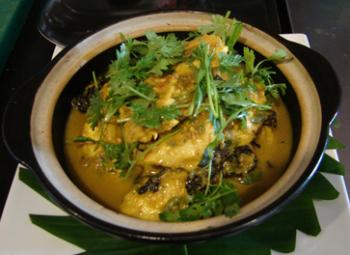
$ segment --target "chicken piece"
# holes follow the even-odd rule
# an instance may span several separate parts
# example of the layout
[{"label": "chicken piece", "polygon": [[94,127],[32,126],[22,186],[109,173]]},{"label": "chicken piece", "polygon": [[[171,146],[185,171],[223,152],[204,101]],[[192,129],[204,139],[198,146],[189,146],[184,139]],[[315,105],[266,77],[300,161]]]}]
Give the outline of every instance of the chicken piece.
[{"label": "chicken piece", "polygon": [[133,121],[129,121],[125,123],[124,128],[124,136],[127,142],[127,143],[140,142],[146,143],[147,142],[154,140],[158,137],[158,132],[154,129],[143,127],[139,125],[138,125]]},{"label": "chicken piece", "polygon": [[180,101],[183,103],[190,100],[191,92],[193,92],[195,88],[195,70],[190,64],[186,63],[179,63],[175,68],[173,73],[171,74],[160,77],[152,76],[145,80],[145,84],[146,83],[151,86],[157,95],[158,99],[156,103],[158,107],[162,107],[170,105]]},{"label": "chicken piece", "polygon": [[[99,140],[103,140],[104,142],[118,144],[122,142],[121,132],[119,126],[114,124],[105,124],[105,126],[103,130],[103,134],[101,134],[101,127],[98,126],[93,129],[91,128],[90,124],[86,122],[83,127],[82,134],[82,136],[88,137],[92,139],[97,141]],[[95,157],[101,154],[102,152],[102,148],[95,144],[85,143],[84,143],[82,148],[87,157]]]},{"label": "chicken piece", "polygon": [[257,123],[253,121],[254,116],[256,111],[252,110],[248,110],[248,115],[246,118],[246,126],[242,128],[242,124],[239,122],[233,121],[225,130],[225,135],[226,139],[231,140],[234,142],[235,146],[241,146],[250,144],[255,138],[259,130],[263,123]]},{"label": "chicken piece", "polygon": [[226,53],[228,52],[228,48],[221,39],[220,37],[213,35],[202,35],[204,36],[197,37],[193,40],[189,41],[185,48],[185,55],[189,55],[199,46],[201,42],[204,42],[208,44],[213,51],[214,49],[214,57],[210,65],[214,68],[218,67],[220,63],[219,62],[219,53]]},{"label": "chicken piece", "polygon": [[129,119],[132,115],[132,109],[124,105],[120,107],[118,111],[119,111],[119,118],[122,119]]},{"label": "chicken piece", "polygon": [[265,104],[267,100],[266,101],[265,90],[265,85],[264,85],[260,83],[256,83],[256,90],[254,90],[250,91],[249,96],[249,97],[254,103],[259,104]]},{"label": "chicken piece", "polygon": [[120,211],[125,214],[138,218],[155,221],[159,220],[159,214],[163,211],[169,200],[175,197],[183,197],[187,195],[185,184],[187,176],[187,172],[178,170],[176,171],[169,171],[163,174],[160,179],[160,184],[157,192],[149,191],[145,193],[141,194],[138,193],[136,188],[132,190],[126,194],[120,207]]},{"label": "chicken piece", "polygon": [[150,151],[144,158],[144,164],[155,165],[171,168],[173,169],[180,168],[190,171],[196,169],[202,157],[205,150],[209,144],[214,138],[214,132],[212,124],[208,117],[208,113],[203,113],[191,122],[184,123],[179,132],[167,140],[161,143]]},{"label": "chicken piece", "polygon": [[179,121],[175,119],[173,119],[168,121],[164,121],[159,128],[148,128],[141,126],[137,124],[133,121],[131,120],[125,123],[124,127],[123,128],[124,136],[128,144],[129,143],[140,142],[145,143],[149,142],[158,138],[159,134],[169,131],[179,123]]},{"label": "chicken piece", "polygon": [[152,76],[145,80],[145,83],[150,84],[158,97],[158,99],[156,103],[158,107],[161,107],[170,105],[175,103],[175,98],[174,100],[173,96],[176,92],[176,86],[175,86],[177,81],[176,77],[172,75],[165,75],[167,76],[160,77]]}]

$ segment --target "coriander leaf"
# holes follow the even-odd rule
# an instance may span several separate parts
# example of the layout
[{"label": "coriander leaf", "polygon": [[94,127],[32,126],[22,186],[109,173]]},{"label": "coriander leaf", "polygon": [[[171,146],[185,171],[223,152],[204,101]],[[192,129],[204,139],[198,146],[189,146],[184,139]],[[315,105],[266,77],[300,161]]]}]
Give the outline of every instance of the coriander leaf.
[{"label": "coriander leaf", "polygon": [[160,126],[164,121],[175,119],[180,115],[180,113],[176,106],[177,105],[173,105],[162,107],[158,107],[154,106],[149,108],[145,108],[144,105],[137,104],[133,104],[132,107],[133,113],[132,117],[133,121],[139,125],[149,128],[156,128]]},{"label": "coriander leaf", "polygon": [[266,86],[265,89],[265,94],[270,95],[274,98],[277,99],[279,98],[280,94],[285,95],[287,87],[285,83],[280,83],[278,84],[271,84]]},{"label": "coriander leaf", "polygon": [[125,43],[121,44],[120,49],[116,51],[116,60],[113,61],[109,66],[107,76],[110,80],[111,90],[112,88],[112,94],[125,94],[121,91],[119,91],[122,87],[123,84],[129,84],[134,82],[131,80],[132,74],[129,69],[130,59],[130,41],[129,43],[129,48]]},{"label": "coriander leaf", "polygon": [[222,101],[229,105],[235,105],[245,107],[254,105],[254,103],[246,97],[243,96],[239,94],[229,93],[225,94],[224,93],[221,97]]},{"label": "coriander leaf", "polygon": [[198,30],[201,34],[207,34],[212,33],[218,36],[222,39],[223,42],[226,42],[226,40],[228,25],[227,23],[230,12],[227,12],[226,16],[225,17],[220,15],[213,15],[212,19],[212,23],[208,25],[201,26]]},{"label": "coriander leaf", "polygon": [[138,60],[134,66],[131,66],[131,69],[135,78],[140,79],[142,79],[141,80],[146,78],[150,75],[150,71],[154,66],[157,62],[156,52],[150,52],[143,56]]},{"label": "coriander leaf", "polygon": [[103,118],[103,114],[104,102],[100,95],[99,91],[96,91],[94,95],[90,98],[90,103],[89,107],[87,111],[87,120],[93,130]]},{"label": "coriander leaf", "polygon": [[237,21],[238,20],[233,19],[230,29],[228,31],[229,37],[226,43],[228,47],[231,51],[233,50],[234,46],[238,40],[240,36],[241,32],[243,28],[243,24],[242,23]]},{"label": "coriander leaf", "polygon": [[272,78],[271,76],[277,73],[270,67],[258,68],[257,68],[261,62],[255,67],[254,78],[256,79],[262,83],[265,84],[272,84],[273,82]]},{"label": "coriander leaf", "polygon": [[228,217],[232,217],[236,215],[239,211],[240,210],[240,206],[236,203],[232,204],[231,204],[225,207],[224,211],[224,215]]},{"label": "coriander leaf", "polygon": [[218,185],[211,185],[207,194],[200,191],[189,197],[188,201],[188,206],[182,209],[177,206],[172,206],[168,204],[165,209],[160,215],[160,219],[164,221],[190,221],[208,218],[218,215],[224,214],[229,217],[233,216],[239,212],[239,196],[234,186],[228,182],[224,181]]},{"label": "coriander leaf", "polygon": [[[197,87],[201,86],[205,89],[209,104],[210,111],[217,119],[219,116],[219,102],[220,98],[219,98],[217,89],[213,80],[213,76],[211,66],[211,62],[215,53],[209,51],[210,47],[207,43],[201,42],[197,48],[193,52],[192,56],[196,59],[200,60],[201,65],[197,74]],[[196,106],[197,109],[200,106]]]},{"label": "coriander leaf", "polygon": [[277,49],[268,59],[268,60],[273,61],[274,61],[278,62],[287,60],[289,56],[288,55],[287,51],[286,51],[283,49]]},{"label": "coriander leaf", "polygon": [[[149,45],[150,43],[149,49],[150,51],[155,50],[159,50],[160,55],[164,56],[162,57],[170,58],[170,59],[182,57],[183,51],[184,49],[182,41],[178,40],[175,34],[171,33],[164,36],[166,37],[157,35],[154,33],[155,37],[154,35],[152,39],[149,39]],[[155,45],[158,45],[154,48],[151,47]]]},{"label": "coriander leaf", "polygon": [[243,184],[250,185],[255,183],[262,179],[262,171],[256,170],[255,170],[248,173],[243,175],[243,176],[240,180],[241,183]]},{"label": "coriander leaf", "polygon": [[132,163],[133,159],[132,157],[133,155],[134,149],[135,149],[137,145],[136,143],[130,144],[120,144],[102,143],[103,151],[104,149],[103,159],[105,164],[110,162],[113,163],[114,167],[117,169],[121,170],[120,174],[125,177],[126,172]]},{"label": "coriander leaf", "polygon": [[245,70],[246,74],[253,74],[254,70],[255,55],[253,50],[249,49],[248,47],[244,47],[243,51],[245,64]]},{"label": "coriander leaf", "polygon": [[120,107],[124,104],[125,98],[120,96],[112,96],[107,99],[104,104],[105,106],[105,114],[104,119],[105,121],[109,121],[117,112]]},{"label": "coriander leaf", "polygon": [[110,161],[118,161],[121,157],[121,155],[125,148],[124,144],[115,144],[105,143],[102,145],[104,152],[104,159]]},{"label": "coriander leaf", "polygon": [[148,72],[153,74],[160,75],[167,70],[169,66],[174,64],[178,62],[182,59],[183,55],[184,47],[183,42],[177,39],[177,37],[173,34],[169,34],[165,36],[160,36],[153,32],[147,32],[145,35],[147,39],[147,45],[148,51],[144,58],[149,58],[148,65]]},{"label": "coriander leaf", "polygon": [[169,65],[171,65],[172,61],[169,60],[164,58],[162,58],[158,61],[156,61],[155,65],[149,71],[149,72],[154,74],[160,76],[163,74],[164,73],[162,72],[167,70]]},{"label": "coriander leaf", "polygon": [[[272,61],[275,62],[281,62],[289,60],[292,57],[289,57],[288,53],[283,49],[277,49],[270,57],[262,60],[255,66],[253,71],[252,73],[254,74],[259,72],[261,76],[262,73],[263,72],[258,70],[262,68],[259,67],[266,62]],[[266,72],[270,69],[268,68],[264,71]],[[268,80],[268,84],[272,82]],[[273,73],[275,72],[272,72],[269,74]]]},{"label": "coriander leaf", "polygon": [[129,145],[128,146],[124,145],[123,149],[118,159],[115,163],[115,167],[122,170],[121,173],[122,176],[126,176],[129,169],[129,168],[135,159],[133,159],[133,152],[137,145],[137,143],[133,143]]},{"label": "coriander leaf", "polygon": [[[198,83],[196,87],[194,96],[192,100],[192,102],[189,109],[189,115],[192,115],[196,117],[198,114],[201,106],[204,99],[205,91],[205,87],[204,89],[202,83]],[[204,76],[206,74],[200,70],[196,78],[201,80]]]},{"label": "coriander leaf", "polygon": [[170,222],[174,222],[181,221],[181,217],[179,211],[171,212],[173,211],[164,211],[159,214],[159,218],[161,221]]},{"label": "coriander leaf", "polygon": [[84,136],[78,136],[74,138],[73,141],[76,142],[89,142],[96,143],[97,141],[91,138]]},{"label": "coriander leaf", "polygon": [[213,34],[220,37],[222,41],[226,44],[231,52],[233,51],[233,48],[240,36],[241,32],[243,28],[243,24],[240,22],[234,19],[232,21],[229,19],[230,13],[230,11],[228,11],[225,16],[217,15],[213,15],[211,24],[202,26],[198,29],[199,33],[204,34]]},{"label": "coriander leaf", "polygon": [[226,71],[230,71],[235,67],[239,67],[241,62],[245,59],[240,55],[238,54],[226,54],[220,53],[222,54],[219,54],[220,65],[220,69]]}]

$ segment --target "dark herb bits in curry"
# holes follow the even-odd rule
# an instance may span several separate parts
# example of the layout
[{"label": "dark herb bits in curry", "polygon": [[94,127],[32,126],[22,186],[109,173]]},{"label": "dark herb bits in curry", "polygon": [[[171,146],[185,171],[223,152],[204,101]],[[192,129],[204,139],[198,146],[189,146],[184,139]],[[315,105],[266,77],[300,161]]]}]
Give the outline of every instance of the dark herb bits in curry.
[{"label": "dark herb bits in curry", "polygon": [[278,50],[270,57],[257,62],[254,50],[244,46],[242,51],[235,49],[243,26],[240,22],[220,16],[214,16],[212,24],[202,27],[186,40],[181,40],[171,33],[160,35],[149,30],[143,40],[126,38],[116,51],[116,57],[106,69],[104,74],[97,76],[93,73],[91,82],[81,94],[72,100],[72,108],[67,124],[65,136],[65,152],[72,176],[81,189],[105,206],[122,213],[145,220],[189,221],[224,215],[231,217],[238,213],[240,208],[269,188],[282,174],[290,156],[292,143],[291,125],[288,112],[280,97],[286,93],[286,85],[274,82],[273,62],[280,62],[289,58],[283,50]]}]

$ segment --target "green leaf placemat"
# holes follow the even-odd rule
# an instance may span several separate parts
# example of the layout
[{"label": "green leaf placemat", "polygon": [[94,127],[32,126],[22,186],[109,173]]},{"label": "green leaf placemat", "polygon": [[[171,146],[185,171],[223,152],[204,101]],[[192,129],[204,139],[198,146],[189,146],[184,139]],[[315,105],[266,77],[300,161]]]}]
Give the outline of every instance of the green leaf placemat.
[{"label": "green leaf placemat", "polygon": [[[151,254],[165,254],[202,255],[219,253],[221,255],[229,254],[232,255],[270,255],[272,250],[283,252],[290,252],[294,251],[296,244],[296,231],[299,230],[308,235],[316,236],[321,232],[321,228],[318,219],[313,200],[332,200],[338,197],[339,193],[324,176],[321,172],[326,172],[340,175],[344,174],[344,168],[342,164],[325,154],[318,172],[304,191],[292,202],[280,212],[263,223],[234,236],[214,239],[205,242],[181,245],[148,244],[143,242],[132,241],[113,237],[98,230],[93,229],[83,224],[70,216],[30,215],[31,222],[44,230],[85,250],[82,254],[118,254],[133,255],[140,254],[144,255]],[[20,180],[46,199],[50,200],[45,193],[31,171],[21,169],[19,175]],[[332,138],[328,144],[328,148],[335,149],[344,147],[340,142]]]}]

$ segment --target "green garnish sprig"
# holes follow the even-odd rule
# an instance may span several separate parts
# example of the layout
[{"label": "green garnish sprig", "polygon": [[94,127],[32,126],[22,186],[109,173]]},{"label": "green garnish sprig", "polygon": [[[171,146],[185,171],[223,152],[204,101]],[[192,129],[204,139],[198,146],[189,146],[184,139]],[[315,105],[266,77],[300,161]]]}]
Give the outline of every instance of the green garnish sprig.
[{"label": "green garnish sprig", "polygon": [[[124,105],[130,105],[136,99],[142,99],[148,103],[148,105],[156,100],[155,94],[152,88],[142,81],[152,75],[160,76],[173,65],[181,61],[183,57],[184,48],[183,41],[178,40],[174,34],[169,34],[165,36],[160,36],[153,32],[146,32],[146,41],[141,41],[134,39],[124,38],[125,41],[116,52],[116,59],[110,65],[106,76],[109,80],[109,88],[108,95],[102,96],[101,91],[97,90],[95,94],[90,101],[90,106],[87,112],[88,121],[93,129],[102,121],[109,121],[112,117],[118,113],[118,109]],[[146,128],[150,126],[155,127],[160,125],[162,121],[154,121],[159,115],[161,120],[168,120],[170,116],[177,116],[174,109],[170,115],[171,107],[162,109],[156,108],[153,103],[153,107],[149,109],[152,114],[147,115],[151,119],[138,122],[145,123]],[[139,111],[136,112],[132,119],[137,120]]]},{"label": "green garnish sprig", "polygon": [[234,187],[230,182],[223,181],[220,185],[212,185],[208,193],[198,192],[193,195],[187,198],[188,202],[188,206],[184,208],[181,208],[181,203],[183,199],[177,198],[171,199],[165,209],[159,216],[162,221],[172,222],[183,221],[190,221],[208,218],[215,216],[224,214],[229,217],[236,215],[239,211],[239,196],[237,191]]},{"label": "green garnish sprig", "polygon": [[89,137],[83,136],[76,136],[73,141],[79,143],[86,143],[95,144],[97,150],[100,146],[103,150],[102,163],[105,166],[109,166],[112,164],[114,168],[119,170],[121,176],[127,176],[127,171],[124,170],[128,169],[133,163],[134,159],[134,154],[137,144],[138,143],[134,143],[128,144],[125,142],[121,144],[115,144],[106,142],[102,140],[96,140]]},{"label": "green garnish sprig", "polygon": [[227,53],[223,52],[216,53],[220,63],[218,68],[221,73],[226,75],[226,79],[214,79],[214,71],[211,65],[214,55],[213,51],[208,44],[204,42],[200,43],[199,47],[193,52],[192,57],[200,61],[200,66],[197,72],[197,84],[192,102],[189,108],[189,114],[193,116],[197,115],[203,103],[207,100],[209,104],[210,117],[215,131],[215,138],[208,146],[203,156],[202,162],[206,163],[203,169],[207,170],[207,185],[205,190],[205,194],[209,194],[211,184],[212,164],[215,152],[217,146],[224,141],[224,136],[223,132],[227,125],[236,120],[241,120],[242,127],[245,128],[248,115],[252,109],[261,111],[270,110],[271,106],[269,102],[261,104],[255,102],[250,98],[250,94],[256,92],[258,83],[264,86],[265,94],[274,98],[278,98],[280,94],[284,94],[286,89],[286,85],[282,83],[274,84],[271,76],[275,72],[267,68],[261,66],[266,62],[280,62],[288,59],[288,55],[284,50],[280,49],[274,52],[271,57],[261,61],[255,65],[255,52],[247,47],[243,47],[243,55],[241,55],[233,48],[238,40],[243,27],[242,23],[235,20],[229,21],[229,11],[225,16],[215,15],[214,14],[212,24],[201,27],[198,31],[202,34],[213,34],[219,36],[223,42],[225,42],[229,49]]}]

